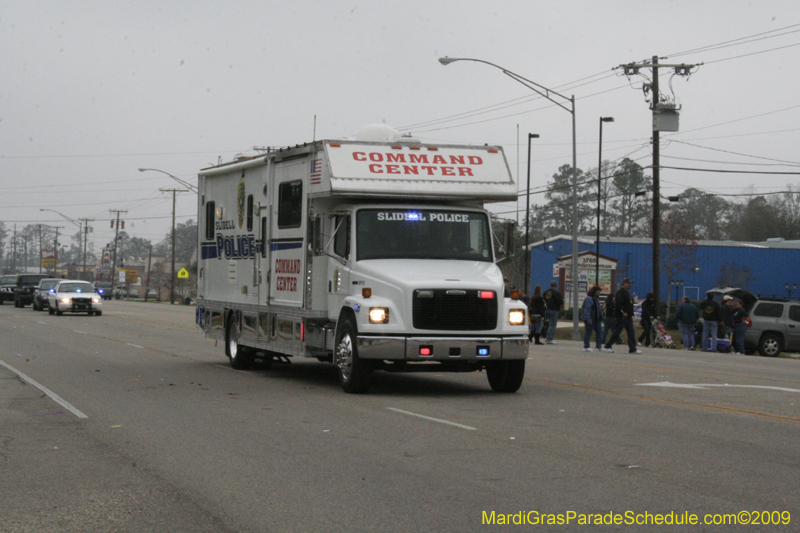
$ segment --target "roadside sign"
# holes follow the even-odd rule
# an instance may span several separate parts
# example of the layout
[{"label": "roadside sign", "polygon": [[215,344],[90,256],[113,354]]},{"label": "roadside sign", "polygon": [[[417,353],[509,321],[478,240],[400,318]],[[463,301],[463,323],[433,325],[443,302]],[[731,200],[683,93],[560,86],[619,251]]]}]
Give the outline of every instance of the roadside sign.
[{"label": "roadside sign", "polygon": [[177,277],[180,279],[188,279],[189,277],[189,273],[185,268],[181,268],[177,273]]}]

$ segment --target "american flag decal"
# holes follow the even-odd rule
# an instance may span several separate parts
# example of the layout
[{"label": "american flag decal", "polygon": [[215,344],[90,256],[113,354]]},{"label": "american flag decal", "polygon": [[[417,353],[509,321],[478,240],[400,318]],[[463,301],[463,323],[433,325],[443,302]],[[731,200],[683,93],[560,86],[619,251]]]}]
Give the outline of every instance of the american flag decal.
[{"label": "american flag decal", "polygon": [[321,159],[313,159],[311,163],[310,182],[313,185],[321,183],[322,161]]}]

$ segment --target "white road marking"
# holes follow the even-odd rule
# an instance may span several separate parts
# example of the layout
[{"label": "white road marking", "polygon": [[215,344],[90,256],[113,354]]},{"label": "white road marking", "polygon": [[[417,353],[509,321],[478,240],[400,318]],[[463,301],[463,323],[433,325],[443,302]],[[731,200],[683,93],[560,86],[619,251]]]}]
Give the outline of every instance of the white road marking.
[{"label": "white road marking", "polygon": [[431,417],[395,408],[389,407],[386,409],[399,413],[417,417],[427,420],[450,425],[464,429],[469,430],[478,430],[476,428],[446,420]]},{"label": "white road marking", "polygon": [[59,404],[79,418],[87,418],[89,417],[80,411],[51,391],[23,373],[17,370],[0,359],[0,364],[16,374],[23,379],[40,390],[57,403]]},{"label": "white road marking", "polygon": [[77,330],[73,330],[75,333],[87,335],[87,333],[82,331]]},{"label": "white road marking", "polygon": [[144,349],[143,346],[141,346],[134,344],[130,343],[126,343],[126,345],[137,348],[142,349]]},{"label": "white road marking", "polygon": [[800,389],[796,389],[770,386],[750,385],[724,384],[677,384],[666,381],[664,382],[635,384],[639,386],[652,386],[674,388],[706,389],[710,387],[724,387],[747,388],[764,389],[800,393]]}]

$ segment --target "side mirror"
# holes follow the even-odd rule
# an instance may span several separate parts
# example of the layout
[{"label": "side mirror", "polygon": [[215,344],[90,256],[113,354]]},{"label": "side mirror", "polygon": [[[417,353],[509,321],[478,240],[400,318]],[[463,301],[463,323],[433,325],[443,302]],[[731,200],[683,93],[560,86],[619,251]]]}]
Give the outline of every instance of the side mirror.
[{"label": "side mirror", "polygon": [[516,225],[516,221],[506,221],[503,225],[503,246],[506,255],[510,257],[515,255],[515,243]]},{"label": "side mirror", "polygon": [[314,253],[319,255],[324,253],[323,238],[323,220],[322,216],[318,214],[313,214],[310,219],[310,241],[312,250]]}]

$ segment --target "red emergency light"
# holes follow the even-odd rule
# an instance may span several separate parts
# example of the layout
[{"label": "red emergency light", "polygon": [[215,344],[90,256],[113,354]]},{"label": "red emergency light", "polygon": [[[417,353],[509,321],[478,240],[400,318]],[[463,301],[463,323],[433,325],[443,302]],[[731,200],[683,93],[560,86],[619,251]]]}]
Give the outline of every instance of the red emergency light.
[{"label": "red emergency light", "polygon": [[481,299],[494,299],[495,295],[494,291],[479,291],[478,296]]}]

